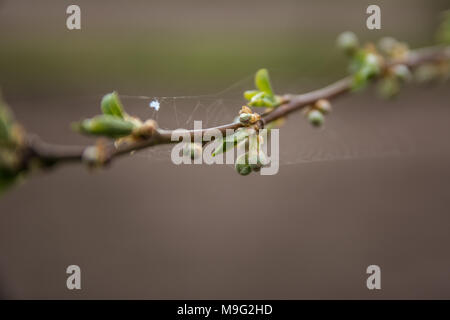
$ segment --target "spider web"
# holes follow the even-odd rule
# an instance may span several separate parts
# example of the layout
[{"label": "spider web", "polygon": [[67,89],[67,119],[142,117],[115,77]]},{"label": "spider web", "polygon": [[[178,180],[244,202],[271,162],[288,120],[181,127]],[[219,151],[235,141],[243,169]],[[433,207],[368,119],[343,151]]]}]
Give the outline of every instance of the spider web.
[{"label": "spider web", "polygon": [[[414,116],[410,120],[404,116],[405,108],[395,108],[387,102],[378,100],[371,96],[372,104],[361,107],[350,100],[337,102],[334,111],[326,117],[324,127],[319,129],[311,127],[300,111],[289,116],[284,126],[281,127],[279,145],[280,155],[279,166],[329,161],[336,161],[409,156],[419,153],[431,153],[441,147],[422,134],[424,118],[422,114]],[[192,96],[139,96],[121,95],[121,99],[129,112],[143,119],[151,118],[156,120],[162,129],[192,129],[195,121],[201,120],[204,128],[225,124],[233,121],[241,107],[246,102],[242,96],[243,91],[253,88],[253,75],[250,75],[218,93]],[[150,148],[135,154],[134,156],[143,157],[152,162],[159,161],[171,161],[170,156],[173,145],[163,145]],[[428,122],[435,121],[429,117]]]}]

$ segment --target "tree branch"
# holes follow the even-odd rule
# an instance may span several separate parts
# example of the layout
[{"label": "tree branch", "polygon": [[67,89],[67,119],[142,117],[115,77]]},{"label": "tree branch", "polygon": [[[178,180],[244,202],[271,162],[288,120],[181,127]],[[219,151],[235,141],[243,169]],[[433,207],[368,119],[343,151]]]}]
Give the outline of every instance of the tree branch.
[{"label": "tree branch", "polygon": [[[300,110],[305,107],[312,104],[320,99],[332,99],[349,92],[352,85],[352,77],[346,77],[330,85],[320,89],[306,93],[297,95],[286,95],[282,97],[282,104],[270,112],[263,114],[260,120],[254,125],[259,129],[276,120],[285,117],[291,113]],[[83,159],[83,154],[87,147],[54,145],[41,141],[37,136],[28,136],[21,163],[18,169],[23,170],[29,167],[32,160],[39,159],[44,167],[50,167],[56,164],[75,162],[81,162]],[[106,145],[106,155],[105,162],[109,162],[116,157],[128,154],[131,152],[162,144],[177,143],[171,139],[173,130],[156,129],[156,131],[148,138],[135,141],[131,143],[120,145],[117,148],[113,143]],[[450,59],[450,47],[441,47],[429,47],[411,51],[405,60],[391,61],[382,66],[382,74],[390,67],[397,64],[403,64],[413,68],[428,63],[436,63]],[[187,132],[193,137],[196,135],[202,135],[210,133],[214,130],[219,130],[224,136],[227,129],[237,129],[244,126],[242,123],[236,122],[215,127],[198,130],[188,130]]]}]

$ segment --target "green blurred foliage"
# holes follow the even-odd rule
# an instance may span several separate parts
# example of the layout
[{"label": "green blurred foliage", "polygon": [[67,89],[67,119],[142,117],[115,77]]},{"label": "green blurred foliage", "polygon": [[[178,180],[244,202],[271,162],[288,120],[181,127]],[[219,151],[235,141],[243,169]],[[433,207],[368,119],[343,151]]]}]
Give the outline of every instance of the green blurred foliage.
[{"label": "green blurred foliage", "polygon": [[333,34],[327,39],[313,37],[299,41],[293,41],[288,37],[278,36],[271,38],[256,35],[248,38],[232,34],[181,37],[169,34],[134,35],[115,42],[114,36],[65,38],[46,37],[41,39],[12,38],[4,39],[0,56],[0,82],[8,93],[15,92],[22,92],[57,95],[82,90],[90,92],[108,91],[114,88],[145,92],[155,89],[168,88],[185,92],[192,88],[196,91],[210,90],[213,84],[223,88],[251,74],[262,66],[283,73],[283,79],[287,82],[300,77],[336,77],[342,74],[344,58],[335,53]]}]

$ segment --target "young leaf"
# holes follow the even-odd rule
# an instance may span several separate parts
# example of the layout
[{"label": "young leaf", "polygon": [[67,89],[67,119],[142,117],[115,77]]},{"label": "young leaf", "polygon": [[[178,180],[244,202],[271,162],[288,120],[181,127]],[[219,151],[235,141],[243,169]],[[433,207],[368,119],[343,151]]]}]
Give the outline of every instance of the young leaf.
[{"label": "young leaf", "polygon": [[102,112],[106,115],[109,115],[114,116],[119,118],[123,118],[124,114],[122,104],[117,93],[118,92],[114,92],[107,94],[102,98],[101,105]]},{"label": "young leaf", "polygon": [[255,76],[255,85],[259,90],[264,92],[268,94],[269,95],[273,96],[273,91],[270,82],[269,75],[267,69],[261,69],[259,70],[258,70]]},{"label": "young leaf", "polygon": [[249,135],[248,130],[244,129],[239,129],[232,134],[221,139],[221,143],[216,148],[212,154],[213,157],[219,154],[226,152],[230,149],[235,147],[238,143],[244,140]]},{"label": "young leaf", "polygon": [[249,101],[250,100],[254,97],[252,96],[254,96],[260,92],[257,90],[248,90],[244,92],[244,98]]},{"label": "young leaf", "polygon": [[258,107],[266,107],[271,108],[276,107],[277,103],[276,99],[272,96],[265,92],[260,92],[258,93],[252,97],[248,104],[249,106]]},{"label": "young leaf", "polygon": [[117,138],[125,136],[130,135],[135,127],[133,123],[116,117],[111,115],[100,115],[93,118],[84,120],[74,126],[81,132],[87,134],[104,136],[112,138]]}]

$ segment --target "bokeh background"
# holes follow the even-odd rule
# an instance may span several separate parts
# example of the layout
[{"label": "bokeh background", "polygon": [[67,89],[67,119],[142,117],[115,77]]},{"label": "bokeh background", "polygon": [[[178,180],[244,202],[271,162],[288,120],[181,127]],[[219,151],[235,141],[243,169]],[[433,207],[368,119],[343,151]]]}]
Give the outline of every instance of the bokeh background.
[{"label": "bokeh background", "polygon": [[[371,91],[338,100],[323,130],[312,130],[300,115],[292,115],[281,133],[282,165],[277,176],[238,176],[230,166],[173,166],[167,149],[147,151],[114,162],[112,168],[94,173],[77,164],[35,176],[0,198],[0,297],[14,299],[136,298],[141,299],[323,299],[413,299],[450,298],[450,178],[448,138],[450,132],[449,85],[410,86],[394,101],[384,102]],[[194,119],[215,123],[229,122],[242,104],[241,91],[251,88],[251,76],[261,66],[270,69],[277,92],[301,92],[324,85],[346,74],[346,61],[334,47],[335,38],[341,31],[352,30],[367,41],[391,34],[415,47],[433,44],[439,12],[448,7],[447,1],[180,1],[4,1],[0,2],[0,84],[5,97],[23,126],[50,142],[68,144],[86,144],[93,141],[70,131],[70,122],[97,114],[102,94],[115,90],[123,94],[127,110],[144,118],[158,116],[161,127],[189,126]],[[369,32],[365,26],[367,5],[380,4],[383,29]],[[66,7],[73,2],[82,8],[82,30],[66,30]],[[66,266],[78,264],[82,271],[82,291],[66,290]],[[369,291],[366,287],[366,268],[373,263],[382,269],[382,291]],[[152,97],[161,97],[162,107],[157,115],[147,106]]]}]

